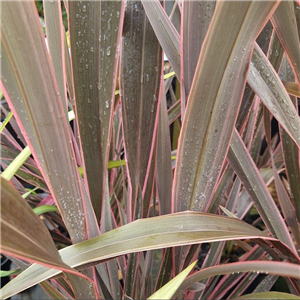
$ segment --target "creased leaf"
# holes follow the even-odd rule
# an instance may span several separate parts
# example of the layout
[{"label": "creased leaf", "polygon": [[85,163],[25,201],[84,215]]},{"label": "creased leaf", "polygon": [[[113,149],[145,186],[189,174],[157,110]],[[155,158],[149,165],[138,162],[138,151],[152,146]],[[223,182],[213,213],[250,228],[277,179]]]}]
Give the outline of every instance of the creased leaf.
[{"label": "creased leaf", "polygon": [[277,34],[280,41],[287,55],[295,74],[297,78],[298,83],[300,83],[300,47],[298,31],[299,31],[299,26],[297,29],[297,24],[294,9],[294,5],[292,1],[282,1],[271,18],[271,21]]},{"label": "creased leaf", "polygon": [[62,21],[61,14],[61,5],[60,1],[43,1],[44,12],[45,16],[45,24],[47,36],[47,40],[49,51],[57,82],[62,103],[66,114],[67,112],[67,107],[66,92],[65,88],[66,84],[66,78],[64,75],[64,66],[65,52],[64,45],[65,47],[65,42],[64,38],[65,32]]},{"label": "creased leaf", "polygon": [[167,106],[164,85],[161,92],[161,100],[159,116],[158,129],[157,143],[156,170],[157,186],[160,203],[161,214],[166,214],[171,213],[171,200],[172,178],[172,172],[171,149],[171,144],[168,119]]},{"label": "creased leaf", "polygon": [[216,5],[216,1],[184,1],[182,9],[183,9],[183,26],[181,38],[182,50],[181,57],[182,59],[183,75],[181,79],[185,87],[186,98],[188,97],[194,76],[196,68],[196,63],[199,57],[201,47],[205,37]]}]

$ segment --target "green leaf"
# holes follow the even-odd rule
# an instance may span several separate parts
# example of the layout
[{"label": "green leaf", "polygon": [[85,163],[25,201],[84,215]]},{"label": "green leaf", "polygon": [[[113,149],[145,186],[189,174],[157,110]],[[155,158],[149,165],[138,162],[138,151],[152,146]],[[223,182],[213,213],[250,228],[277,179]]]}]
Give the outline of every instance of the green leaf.
[{"label": "green leaf", "polygon": [[52,205],[40,205],[42,206],[35,207],[33,210],[33,211],[37,216],[48,212],[57,212],[58,210],[56,206]]},{"label": "green leaf", "polygon": [[17,269],[13,269],[8,271],[0,270],[0,277],[4,277],[16,275],[20,274],[22,271],[23,270],[19,268]]},{"label": "green leaf", "polygon": [[[107,169],[109,170],[115,168],[117,168],[121,166],[125,166],[126,165],[126,161],[124,160],[120,160],[116,161],[108,161],[108,164]],[[78,167],[78,169],[82,177],[84,174],[83,167]]]},{"label": "green leaf", "polygon": [[0,132],[4,131],[3,130],[9,122],[12,117],[13,117],[13,113],[11,112],[9,112],[9,113],[5,119],[2,123],[0,128]]},{"label": "green leaf", "polygon": [[27,146],[26,146],[7,168],[2,172],[1,177],[9,181],[10,180],[12,179],[19,169],[26,161],[30,156],[31,154],[30,148]]},{"label": "green leaf", "polygon": [[195,261],[185,269],[181,272],[174,278],[171,280],[165,285],[149,297],[148,299],[171,299],[172,297],[176,292],[182,283],[195,266],[197,262],[198,261]]}]

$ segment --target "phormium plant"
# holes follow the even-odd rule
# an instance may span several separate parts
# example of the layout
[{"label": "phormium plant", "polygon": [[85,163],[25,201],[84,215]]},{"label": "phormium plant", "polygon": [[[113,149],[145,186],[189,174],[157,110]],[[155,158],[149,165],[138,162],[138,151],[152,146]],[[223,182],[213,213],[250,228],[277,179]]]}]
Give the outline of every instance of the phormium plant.
[{"label": "phormium plant", "polygon": [[[187,1],[43,1],[44,33],[34,1],[1,2],[1,65],[2,115],[1,136],[1,252],[19,267],[12,272],[19,274],[1,290],[4,299],[39,283],[51,299],[258,299],[265,298],[300,299],[299,249],[300,193],[299,170],[300,123],[298,110],[300,91],[300,1]],[[277,130],[272,130],[274,121],[279,125]]]}]

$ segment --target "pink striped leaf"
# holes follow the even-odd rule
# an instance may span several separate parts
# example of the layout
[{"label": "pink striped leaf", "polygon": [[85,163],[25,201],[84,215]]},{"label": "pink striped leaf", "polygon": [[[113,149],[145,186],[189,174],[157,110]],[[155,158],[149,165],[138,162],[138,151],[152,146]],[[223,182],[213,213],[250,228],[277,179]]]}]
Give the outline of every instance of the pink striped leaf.
[{"label": "pink striped leaf", "polygon": [[227,158],[235,172],[243,183],[249,194],[254,202],[257,209],[262,219],[272,234],[288,246],[296,253],[295,247],[292,240],[287,227],[280,213],[263,180],[257,168],[237,131],[235,129]]},{"label": "pink striped leaf", "polygon": [[[69,10],[69,19],[70,43],[73,73],[76,107],[76,113],[78,120],[81,144],[83,153],[85,172],[91,200],[98,222],[100,221],[102,206],[102,200],[105,196],[105,192],[107,168],[109,150],[112,114],[115,95],[115,88],[117,76],[117,66],[118,48],[121,32],[121,26],[123,19],[124,1],[87,1],[82,3],[73,1],[68,2]],[[85,43],[89,40],[89,44]]]},{"label": "pink striped leaf", "polygon": [[162,51],[141,2],[137,1],[132,1],[127,3],[124,22],[122,42],[122,49],[120,65],[120,87],[122,107],[122,116],[125,145],[127,168],[130,179],[131,191],[130,189],[131,196],[128,214],[128,221],[131,221],[137,217],[139,211],[135,211],[135,205],[139,184],[144,195],[146,188],[146,184],[152,185],[148,180],[151,163],[151,158],[154,150],[155,142],[154,135],[158,120],[158,104],[161,79],[162,55]]},{"label": "pink striped leaf", "polygon": [[[125,254],[184,245],[191,245],[199,243],[206,242],[252,238],[270,239],[262,232],[242,221],[226,217],[209,214],[188,211],[179,213],[138,220],[118,228],[94,238],[65,248],[59,251],[64,262],[70,266],[75,267],[83,266],[90,263],[96,263]],[[2,290],[2,297],[8,297],[40,282],[48,278],[50,278],[60,273],[59,271],[52,269],[48,269],[34,264],[13,280],[9,286],[5,286]]]},{"label": "pink striped leaf", "polygon": [[[1,25],[2,31],[1,38],[2,60],[1,87],[19,125],[22,129],[26,140],[44,178],[58,206],[73,242],[77,242],[86,239],[85,218],[82,200],[83,196],[81,189],[80,178],[76,164],[71,140],[69,124],[64,111],[54,73],[46,47],[43,33],[34,2],[5,2],[2,6],[3,18],[1,18]],[[19,40],[21,36],[27,43]]]},{"label": "pink striped leaf", "polygon": [[290,1],[282,1],[276,10],[271,19],[271,21],[282,45],[297,79],[297,82],[300,83],[300,47],[299,36],[296,18],[295,14],[294,3]]},{"label": "pink striped leaf", "polygon": [[177,162],[173,185],[173,194],[175,211],[181,211],[187,209],[205,211],[209,202],[227,153],[241,101],[246,81],[247,71],[254,40],[277,6],[276,2],[241,2],[237,3],[228,1],[229,2],[217,2],[213,18],[203,44],[190,93],[182,127],[177,155]]},{"label": "pink striped leaf", "polygon": [[300,280],[299,265],[284,262],[264,261],[248,261],[246,262],[242,262],[226,264],[216,266],[204,269],[200,271],[195,273],[187,278],[182,285],[181,288],[183,290],[187,288],[194,283],[199,281],[208,277],[215,276],[222,274],[227,274],[241,272],[246,272],[265,273],[275,275],[292,277]]}]

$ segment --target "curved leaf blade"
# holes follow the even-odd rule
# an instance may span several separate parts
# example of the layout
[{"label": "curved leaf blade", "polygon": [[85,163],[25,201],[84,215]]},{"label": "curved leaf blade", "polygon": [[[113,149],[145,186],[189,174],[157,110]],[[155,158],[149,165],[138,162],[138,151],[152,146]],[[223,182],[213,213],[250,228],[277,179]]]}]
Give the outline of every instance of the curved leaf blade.
[{"label": "curved leaf blade", "polygon": [[[257,238],[270,239],[264,233],[249,225],[239,220],[215,215],[187,211],[179,213],[138,220],[84,242],[79,243],[63,249],[59,251],[64,262],[70,266],[77,267],[87,264],[101,261],[125,254],[176,246],[215,241],[248,238]],[[36,265],[32,265],[2,289],[3,296],[8,297],[40,282],[59,274],[59,271],[49,269]]]},{"label": "curved leaf blade", "polygon": [[220,265],[204,269],[200,271],[195,273],[187,278],[182,285],[181,288],[184,289],[196,282],[212,276],[217,276],[222,274],[226,274],[242,272],[250,272],[263,273],[272,275],[285,276],[300,279],[299,266],[300,265],[283,262],[267,261],[249,261],[245,262],[242,262]]},{"label": "curved leaf blade", "polygon": [[261,292],[257,293],[248,294],[235,298],[234,299],[234,300],[251,299],[271,299],[276,300],[276,299],[280,300],[289,299],[300,299],[300,297],[295,295],[281,292]]}]

